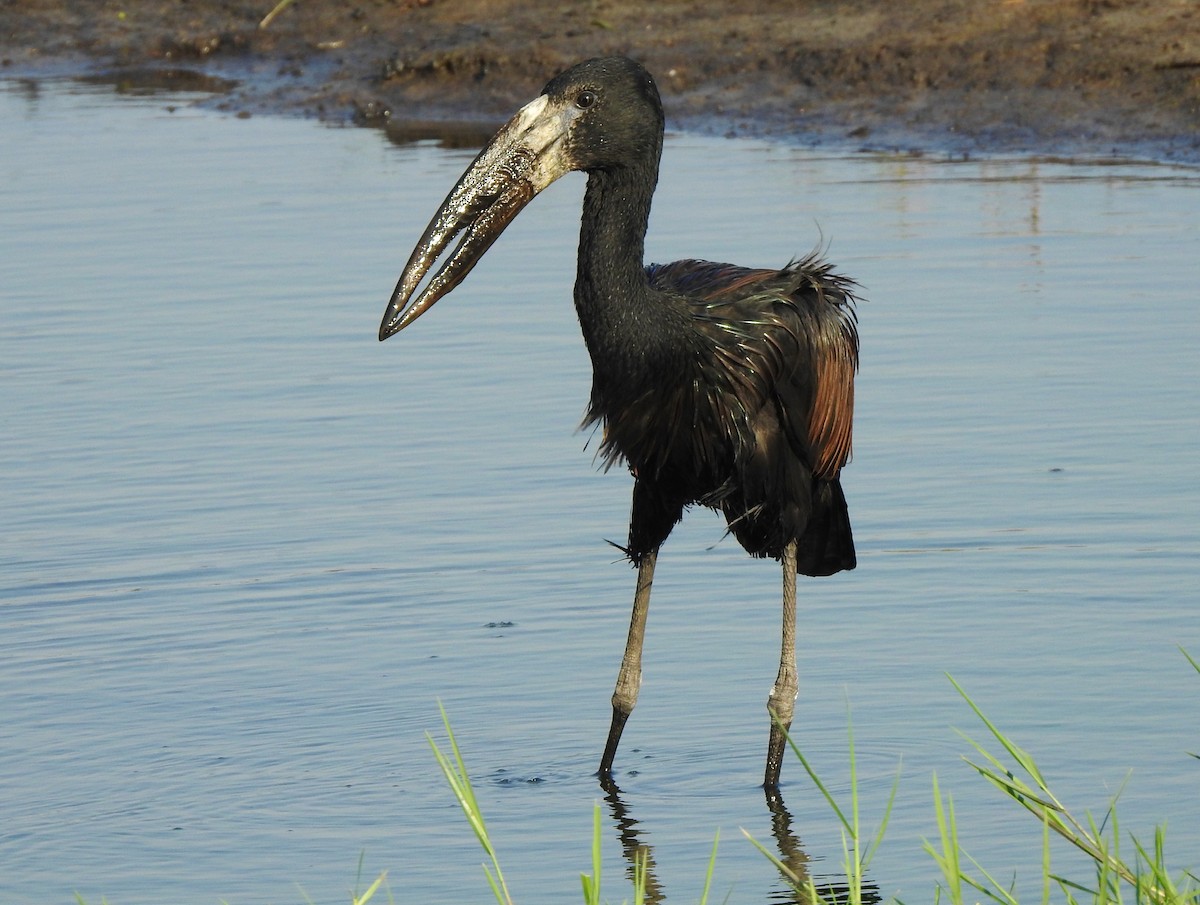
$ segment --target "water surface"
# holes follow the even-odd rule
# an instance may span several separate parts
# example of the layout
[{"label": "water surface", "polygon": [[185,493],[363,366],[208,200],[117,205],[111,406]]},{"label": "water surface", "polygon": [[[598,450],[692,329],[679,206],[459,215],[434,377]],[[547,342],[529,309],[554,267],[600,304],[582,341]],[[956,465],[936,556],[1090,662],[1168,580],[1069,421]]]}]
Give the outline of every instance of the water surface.
[{"label": "water surface", "polygon": [[[722,830],[714,891],[734,903],[787,900],[781,883],[736,828],[779,843],[820,877],[838,872],[841,846],[834,820],[796,764],[785,764],[782,815],[769,812],[759,789],[767,694],[777,662],[778,567],[746,558],[711,512],[693,512],[663,549],[648,632],[645,685],[618,759],[621,798],[605,801],[595,781],[634,579],[604,540],[625,535],[630,478],[595,472],[591,438],[576,432],[590,373],[569,300],[582,177],[566,179],[532,204],[461,288],[403,336],[377,344],[377,320],[412,242],[473,153],[289,120],[239,119],[191,109],[186,95],[123,99],[68,83],[6,83],[0,93],[0,507],[0,902],[219,902],[345,901],[362,854],[365,878],[386,869],[397,901],[486,901],[479,852],[426,747],[440,700],[451,714],[518,902],[578,901],[578,872],[589,867],[592,803],[603,805],[608,899],[625,898],[623,843],[651,845],[658,891],[675,903],[696,898],[715,831]],[[927,902],[937,874],[920,841],[936,835],[930,774],[954,793],[963,844],[996,874],[1034,884],[1041,836],[1035,824],[973,775],[954,727],[982,731],[944,676],[948,671],[1039,761],[1065,801],[1100,814],[1125,780],[1121,826],[1146,838],[1164,820],[1173,861],[1196,867],[1200,680],[1176,648],[1198,654],[1200,370],[1200,177],[1195,170],[1116,162],[965,161],[822,154],[778,145],[670,136],[647,249],[651,258],[707,257],[766,267],[826,242],[831,257],[865,286],[854,461],[844,474],[861,557],[857,572],[801,582],[799,740],[833,789],[847,791],[846,710],[852,711],[865,819],[873,822],[902,763],[895,815],[870,876],[882,893]]]}]

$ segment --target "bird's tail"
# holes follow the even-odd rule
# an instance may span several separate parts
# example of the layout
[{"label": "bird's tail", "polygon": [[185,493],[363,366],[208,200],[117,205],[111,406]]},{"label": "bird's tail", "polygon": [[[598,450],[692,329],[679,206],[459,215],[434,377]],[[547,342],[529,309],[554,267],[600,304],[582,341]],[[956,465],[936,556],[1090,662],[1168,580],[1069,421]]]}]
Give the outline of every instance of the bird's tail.
[{"label": "bird's tail", "polygon": [[797,544],[797,573],[809,576],[828,576],[844,570],[853,570],[856,565],[856,555],[847,504],[839,479],[831,480],[815,480],[813,488],[813,508],[805,529]]}]

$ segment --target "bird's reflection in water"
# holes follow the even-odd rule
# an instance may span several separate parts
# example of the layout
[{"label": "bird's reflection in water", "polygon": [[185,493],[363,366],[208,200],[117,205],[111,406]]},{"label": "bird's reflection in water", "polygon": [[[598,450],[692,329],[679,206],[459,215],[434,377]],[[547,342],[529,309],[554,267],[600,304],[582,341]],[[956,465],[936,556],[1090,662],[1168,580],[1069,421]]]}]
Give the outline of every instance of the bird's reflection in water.
[{"label": "bird's reflection in water", "polygon": [[[793,818],[778,791],[765,793],[765,802],[771,817],[771,829],[778,852],[778,858],[793,876],[789,877],[781,874],[779,887],[769,895],[767,901],[781,905],[815,905],[807,889],[810,860],[793,828]],[[632,815],[620,790],[614,782],[608,780],[601,783],[627,866],[627,878],[632,882],[639,859],[643,862],[645,873],[645,905],[660,905],[666,901],[666,893],[658,878],[653,846],[643,839],[647,832]],[[821,903],[836,905],[850,901],[849,891],[845,882],[824,878],[813,884]],[[861,901],[867,905],[873,905],[881,900],[877,885],[864,880]]]},{"label": "bird's reflection in water", "polygon": [[[792,829],[793,818],[777,790],[765,792],[766,805],[771,815],[772,834],[778,848],[780,860],[794,876],[782,878],[786,881],[783,888],[769,897],[770,902],[804,905],[812,905],[812,899],[805,888],[810,878],[809,867],[810,860],[799,839]],[[845,881],[824,877],[812,883],[820,902],[835,905],[852,901]],[[864,879],[861,892],[861,902],[865,905],[873,905],[881,900],[877,885]]]},{"label": "bird's reflection in water", "polygon": [[631,882],[635,876],[638,860],[643,859],[645,874],[645,895],[644,902],[648,905],[658,905],[664,901],[665,895],[658,878],[652,845],[641,841],[642,831],[637,820],[631,816],[618,787],[611,779],[602,779],[601,785],[616,828],[622,852],[628,865],[626,873]]}]

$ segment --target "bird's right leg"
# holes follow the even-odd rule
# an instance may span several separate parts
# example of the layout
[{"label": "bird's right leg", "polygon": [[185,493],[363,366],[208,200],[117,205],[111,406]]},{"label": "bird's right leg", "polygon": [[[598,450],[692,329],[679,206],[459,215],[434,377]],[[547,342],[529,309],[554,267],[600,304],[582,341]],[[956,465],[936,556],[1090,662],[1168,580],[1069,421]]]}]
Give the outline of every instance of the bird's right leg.
[{"label": "bird's right leg", "polygon": [[614,692],[612,698],[613,714],[607,741],[600,765],[599,774],[602,780],[611,780],[613,763],[625,724],[635,706],[640,688],[642,672],[642,650],[651,589],[657,554],[657,548],[642,556],[638,564],[637,583],[627,642]]},{"label": "bird's right leg", "polygon": [[771,722],[763,787],[770,793],[777,789],[786,742],[786,734],[791,726],[798,689],[795,643],[796,631],[796,590],[797,542],[793,540],[787,544],[781,557],[783,578],[782,636],[780,665],[777,677],[768,698],[768,710]]}]

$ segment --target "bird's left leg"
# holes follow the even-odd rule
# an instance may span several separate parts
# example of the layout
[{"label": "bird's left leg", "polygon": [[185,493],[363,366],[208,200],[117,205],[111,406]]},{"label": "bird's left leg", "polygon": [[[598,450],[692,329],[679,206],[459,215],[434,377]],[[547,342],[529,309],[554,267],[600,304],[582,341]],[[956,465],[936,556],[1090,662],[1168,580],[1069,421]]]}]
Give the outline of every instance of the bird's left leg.
[{"label": "bird's left leg", "polygon": [[771,717],[771,725],[765,771],[764,788],[771,792],[777,788],[786,741],[785,733],[791,726],[798,689],[795,643],[796,631],[796,600],[797,544],[793,539],[785,547],[782,558],[783,584],[782,640],[779,670],[768,699],[768,710]]},{"label": "bird's left leg", "polygon": [[642,672],[642,651],[650,594],[657,555],[657,548],[641,556],[638,566],[636,591],[627,642],[612,700],[613,714],[607,741],[600,765],[599,775],[602,781],[611,780],[612,766],[625,724],[636,703],[640,688]]}]

